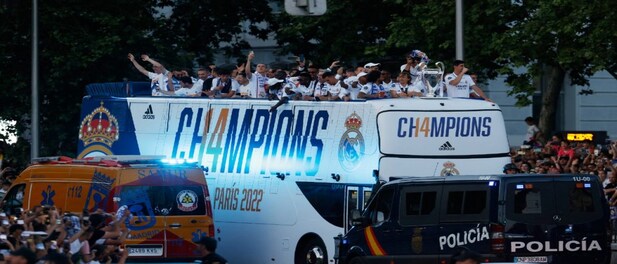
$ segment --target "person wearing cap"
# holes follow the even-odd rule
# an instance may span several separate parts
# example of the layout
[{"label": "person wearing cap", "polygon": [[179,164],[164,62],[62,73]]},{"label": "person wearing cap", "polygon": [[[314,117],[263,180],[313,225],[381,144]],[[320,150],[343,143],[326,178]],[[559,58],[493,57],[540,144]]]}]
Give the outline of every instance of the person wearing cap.
[{"label": "person wearing cap", "polygon": [[503,169],[503,173],[508,174],[515,174],[519,173],[519,169],[518,168],[515,164],[511,163],[507,164],[506,164]]},{"label": "person wearing cap", "polygon": [[455,60],[453,64],[453,72],[445,76],[446,90],[449,97],[470,98],[471,88],[478,95],[483,99],[487,101],[492,102],[476,84],[467,73],[469,69],[465,67],[463,60]]},{"label": "person wearing cap", "polygon": [[270,94],[269,99],[274,100],[278,99],[279,100],[275,105],[271,107],[269,111],[272,112],[276,110],[280,106],[287,103],[290,98],[294,96],[296,92],[294,84],[287,80],[287,76],[286,71],[280,70],[274,73],[274,78],[268,79],[268,90]]},{"label": "person wearing cap", "polygon": [[215,239],[208,237],[202,237],[197,243],[198,249],[202,255],[201,262],[202,260],[202,264],[226,264],[227,260],[215,252],[217,247],[217,242]]},{"label": "person wearing cap", "polygon": [[[376,84],[376,83],[380,77],[380,71],[371,71],[366,74],[367,84],[363,85],[358,95],[358,99],[379,99],[385,97],[385,92],[382,87]],[[364,75],[357,75],[360,77],[364,77]]]},{"label": "person wearing cap", "polygon": [[364,70],[365,72],[378,71],[379,69],[380,63],[376,63],[370,62],[364,65]]},{"label": "person wearing cap", "polygon": [[5,258],[6,263],[15,264],[35,264],[37,260],[36,255],[33,251],[26,247],[22,247],[10,252],[8,256],[6,257]]}]

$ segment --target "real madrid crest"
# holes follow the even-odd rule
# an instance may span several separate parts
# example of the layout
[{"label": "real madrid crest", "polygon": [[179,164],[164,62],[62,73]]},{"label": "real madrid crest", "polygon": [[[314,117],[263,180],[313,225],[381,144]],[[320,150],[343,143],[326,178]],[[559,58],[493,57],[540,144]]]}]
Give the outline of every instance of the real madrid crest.
[{"label": "real madrid crest", "polygon": [[345,126],[347,129],[343,134],[339,144],[338,156],[339,162],[345,171],[352,171],[357,168],[365,151],[365,143],[362,134],[359,129],[362,125],[362,121],[359,115],[354,112],[345,120]]},{"label": "real madrid crest", "polygon": [[83,142],[84,146],[84,150],[77,157],[81,158],[98,153],[97,155],[111,155],[112,153],[110,149],[113,143],[119,139],[119,121],[112,115],[108,109],[103,106],[104,102],[101,102],[99,107],[93,110],[89,115],[85,116],[81,123],[78,136],[79,140]]},{"label": "real madrid crest", "polygon": [[455,167],[455,163],[448,161],[442,164],[444,168],[441,171],[440,175],[443,176],[448,176],[459,175],[460,173]]}]

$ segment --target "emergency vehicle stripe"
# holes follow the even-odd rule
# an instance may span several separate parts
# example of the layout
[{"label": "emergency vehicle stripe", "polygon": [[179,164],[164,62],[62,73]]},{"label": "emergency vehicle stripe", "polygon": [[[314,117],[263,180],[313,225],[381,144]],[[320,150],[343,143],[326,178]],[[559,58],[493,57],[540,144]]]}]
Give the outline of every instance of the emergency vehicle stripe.
[{"label": "emergency vehicle stripe", "polygon": [[382,256],[387,255],[387,254],[380,244],[375,236],[374,232],[372,228],[373,227],[367,227],[364,232],[365,234],[365,239],[371,253],[371,255],[376,256]]}]

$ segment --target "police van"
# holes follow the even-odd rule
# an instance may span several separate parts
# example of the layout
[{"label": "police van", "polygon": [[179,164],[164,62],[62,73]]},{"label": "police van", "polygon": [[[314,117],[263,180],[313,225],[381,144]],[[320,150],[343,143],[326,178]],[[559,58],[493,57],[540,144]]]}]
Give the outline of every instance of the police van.
[{"label": "police van", "polygon": [[602,185],[594,175],[493,175],[489,176],[458,176],[411,178],[395,180],[383,185],[371,200],[362,214],[356,211],[352,219],[354,227],[344,236],[335,238],[339,263],[447,263],[453,252],[463,247],[480,253],[486,262],[567,263],[610,263],[611,254],[608,204],[602,192]]},{"label": "police van", "polygon": [[100,209],[108,213],[118,213],[127,210],[131,213],[123,226],[130,231],[125,244],[130,259],[183,260],[191,260],[200,256],[196,243],[202,236],[214,237],[214,229],[211,204],[203,170],[195,163],[190,163],[180,160],[165,160],[160,156],[125,156],[105,156],[80,159],[73,159],[66,157],[48,157],[34,159],[32,165],[25,169],[13,183],[1,203],[3,211],[14,216],[38,206],[50,208],[55,207],[59,212],[79,214],[96,211]]}]

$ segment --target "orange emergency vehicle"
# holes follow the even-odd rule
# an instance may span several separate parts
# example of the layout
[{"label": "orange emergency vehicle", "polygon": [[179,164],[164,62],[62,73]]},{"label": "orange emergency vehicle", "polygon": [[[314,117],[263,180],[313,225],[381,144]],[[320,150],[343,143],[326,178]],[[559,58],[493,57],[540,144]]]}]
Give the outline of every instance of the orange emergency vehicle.
[{"label": "orange emergency vehicle", "polygon": [[101,209],[108,213],[129,210],[131,215],[124,224],[130,231],[125,247],[131,258],[176,259],[195,259],[198,255],[196,241],[205,236],[213,237],[214,230],[210,200],[203,170],[195,163],[172,161],[165,161],[162,157],[146,156],[104,156],[78,160],[65,157],[39,158],[33,161],[33,165],[24,170],[14,182],[1,203],[4,211],[13,214],[39,206],[57,207],[60,211],[80,214],[85,211],[92,212]]}]

